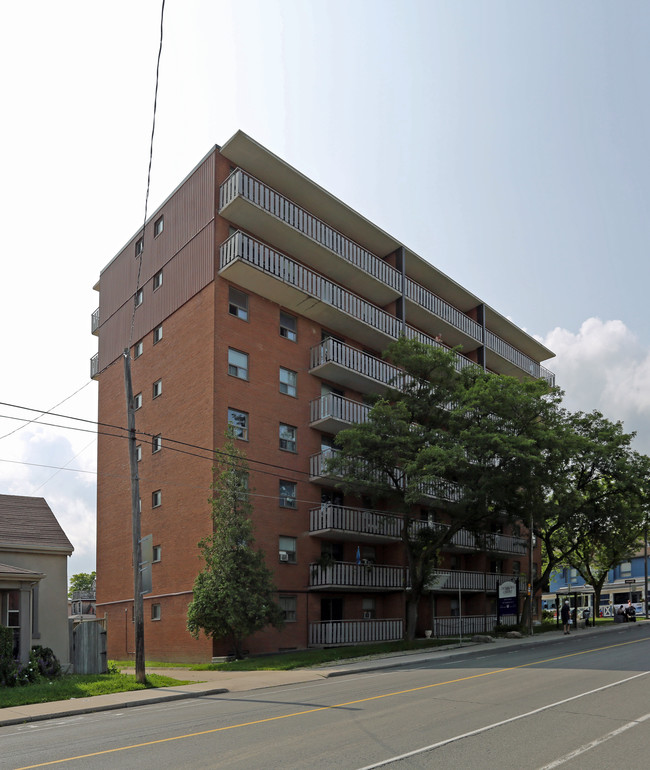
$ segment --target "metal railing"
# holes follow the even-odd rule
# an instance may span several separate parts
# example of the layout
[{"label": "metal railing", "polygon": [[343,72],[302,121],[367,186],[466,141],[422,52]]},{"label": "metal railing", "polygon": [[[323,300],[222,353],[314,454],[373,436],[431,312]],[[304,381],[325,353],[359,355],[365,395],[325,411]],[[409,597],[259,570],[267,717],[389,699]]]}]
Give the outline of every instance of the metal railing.
[{"label": "metal railing", "polygon": [[100,309],[98,308],[91,314],[91,333],[93,334],[99,329],[100,323]]},{"label": "metal railing", "polygon": [[399,389],[408,382],[408,378],[403,371],[377,357],[334,339],[329,338],[310,349],[310,370],[327,363],[334,363],[348,370],[358,373],[383,385]]},{"label": "metal railing", "polygon": [[310,587],[336,586],[341,587],[370,588],[391,590],[402,589],[408,584],[408,568],[401,566],[383,565],[336,561],[329,565],[323,565],[316,563],[310,564]]},{"label": "metal railing", "polygon": [[449,570],[439,569],[434,571],[427,589],[435,591],[440,590],[446,591],[449,590],[456,590],[487,591],[492,592],[497,590],[497,583],[503,580],[508,576],[501,573],[493,573],[473,571]]},{"label": "metal railing", "polygon": [[309,624],[309,645],[332,645],[390,641],[400,640],[403,635],[403,619],[368,619],[366,620],[353,620],[325,621]]},{"label": "metal railing", "polygon": [[[497,533],[488,533],[481,535],[477,535],[465,529],[461,529],[454,534],[448,544],[453,546],[489,552],[498,552],[524,556],[527,552],[527,541],[523,538]],[[424,520],[413,520],[410,525],[414,529],[431,528],[439,530],[449,530],[449,525],[439,522],[432,522]]]},{"label": "metal railing", "polygon": [[[488,633],[492,632],[497,622],[497,615],[479,615],[477,616],[444,616],[434,618],[432,622],[432,635],[435,637],[442,637]],[[500,622],[505,625],[517,625],[517,615],[508,615],[500,617]]]},{"label": "metal railing", "polygon": [[220,211],[239,195],[261,208],[370,275],[401,293],[401,275],[396,269],[288,199],[241,169],[235,169],[220,188]]},{"label": "metal railing", "polygon": [[310,532],[316,532],[329,529],[339,530],[364,534],[379,535],[395,539],[401,539],[403,521],[401,517],[367,509],[329,504],[323,504],[318,508],[310,509]]},{"label": "metal railing", "polygon": [[[220,188],[220,211],[238,196],[243,197],[357,267],[402,294],[401,274],[393,267],[251,175],[241,169],[235,169]],[[404,296],[437,317],[445,321],[534,377],[541,377],[554,386],[554,374],[487,329],[484,341],[482,326],[473,319],[428,289],[407,277],[403,289]]]},{"label": "metal railing", "polygon": [[351,424],[355,424],[362,423],[367,421],[370,410],[369,406],[360,402],[351,400],[333,393],[329,393],[315,399],[310,402],[310,422],[315,422],[329,418]]},{"label": "metal railing", "polygon": [[90,360],[90,379],[94,378],[98,375],[99,371],[99,355],[97,352]]}]

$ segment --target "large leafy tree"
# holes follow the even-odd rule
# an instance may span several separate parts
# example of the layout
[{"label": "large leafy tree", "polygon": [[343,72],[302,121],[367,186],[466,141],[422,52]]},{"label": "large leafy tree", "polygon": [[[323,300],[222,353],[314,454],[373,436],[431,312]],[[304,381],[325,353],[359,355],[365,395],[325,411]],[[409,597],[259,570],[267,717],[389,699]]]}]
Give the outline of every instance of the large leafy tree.
[{"label": "large leafy tree", "polygon": [[251,522],[252,506],[249,499],[248,480],[248,467],[242,454],[235,449],[233,442],[229,437],[225,445],[213,490],[212,507],[213,532],[198,543],[200,553],[205,565],[196,578],[193,591],[193,600],[188,607],[187,629],[197,639],[201,630],[212,639],[227,639],[231,644],[236,658],[243,658],[243,645],[245,638],[267,626],[281,627],[283,620],[282,612],[274,598],[276,590],[273,584],[271,572],[265,565],[263,551],[254,549],[253,527]]},{"label": "large leafy tree", "polygon": [[[521,518],[530,496],[530,479],[543,474],[545,458],[550,449],[559,394],[540,381],[523,383],[511,377],[495,377],[470,366],[458,371],[455,352],[424,345],[416,340],[400,339],[388,348],[385,355],[405,373],[373,406],[367,421],[337,434],[338,451],[329,460],[329,470],[341,477],[344,490],[388,501],[390,508],[402,515],[402,540],[408,565],[410,590],[406,594],[408,639],[416,633],[418,604],[438,563],[438,553],[460,529],[470,530],[480,539],[488,536],[496,520]],[[448,526],[424,526],[414,521],[412,510],[419,504],[447,509]]]},{"label": "large leafy tree", "polygon": [[96,572],[94,571],[89,573],[77,573],[71,576],[69,583],[68,597],[71,598],[73,593],[76,591],[94,591],[96,582]]}]

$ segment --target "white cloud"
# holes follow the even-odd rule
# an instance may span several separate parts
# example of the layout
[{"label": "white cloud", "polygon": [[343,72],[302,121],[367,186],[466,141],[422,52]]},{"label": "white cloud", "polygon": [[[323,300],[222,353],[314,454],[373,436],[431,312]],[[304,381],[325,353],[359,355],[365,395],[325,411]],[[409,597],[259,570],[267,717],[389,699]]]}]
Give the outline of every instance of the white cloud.
[{"label": "white cloud", "polygon": [[597,409],[611,420],[624,422],[625,431],[637,431],[635,447],[640,451],[650,454],[650,349],[642,345],[634,333],[620,320],[603,321],[593,317],[584,321],[577,333],[557,327],[542,340],[545,345],[556,353],[557,357],[546,363],[556,373],[556,384],[565,391],[564,405],[570,410],[587,412]]}]

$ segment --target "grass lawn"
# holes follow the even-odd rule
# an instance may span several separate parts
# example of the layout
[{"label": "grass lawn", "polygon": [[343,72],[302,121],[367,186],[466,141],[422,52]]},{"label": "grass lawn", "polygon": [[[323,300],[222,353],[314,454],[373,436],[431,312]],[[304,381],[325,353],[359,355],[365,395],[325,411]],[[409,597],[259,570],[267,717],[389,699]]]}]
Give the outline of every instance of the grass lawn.
[{"label": "grass lawn", "polygon": [[65,700],[112,693],[146,689],[150,687],[163,687],[189,683],[185,680],[177,680],[166,676],[152,675],[147,675],[147,684],[140,684],[136,682],[134,675],[116,674],[107,674],[103,675],[67,675],[49,682],[45,680],[40,682],[23,686],[0,688],[0,708],[19,706],[31,704]]}]

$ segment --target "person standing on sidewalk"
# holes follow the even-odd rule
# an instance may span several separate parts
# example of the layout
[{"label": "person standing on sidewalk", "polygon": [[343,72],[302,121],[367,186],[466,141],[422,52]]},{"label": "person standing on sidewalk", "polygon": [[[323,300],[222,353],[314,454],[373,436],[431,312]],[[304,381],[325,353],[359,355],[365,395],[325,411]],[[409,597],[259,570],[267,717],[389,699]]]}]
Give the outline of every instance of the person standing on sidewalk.
[{"label": "person standing on sidewalk", "polygon": [[568,600],[565,601],[561,609],[561,617],[563,625],[563,630],[565,635],[569,635],[569,625],[571,612],[570,607]]}]

